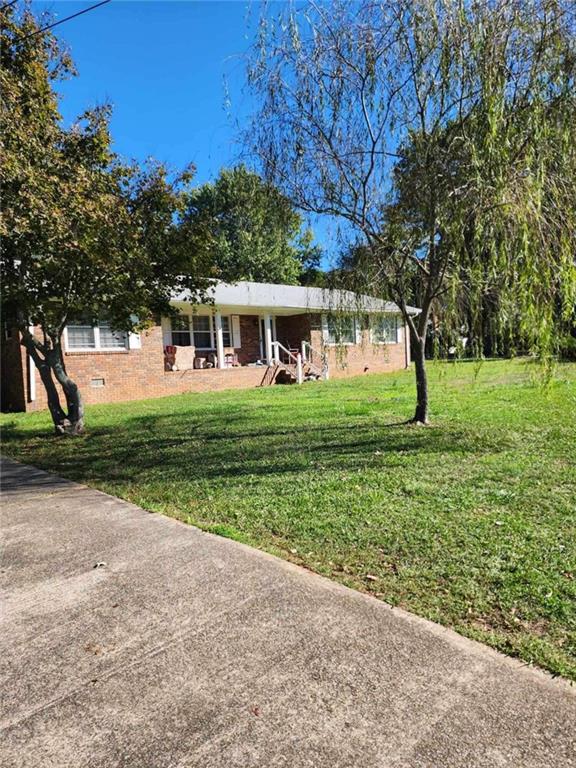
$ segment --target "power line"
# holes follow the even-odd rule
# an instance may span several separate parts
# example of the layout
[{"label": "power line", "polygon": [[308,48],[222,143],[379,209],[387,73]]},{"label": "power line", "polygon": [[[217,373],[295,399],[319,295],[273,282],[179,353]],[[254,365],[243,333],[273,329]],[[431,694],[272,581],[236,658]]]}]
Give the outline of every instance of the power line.
[{"label": "power line", "polygon": [[110,2],[112,0],[102,0],[98,3],[55,22],[28,35],[21,39],[22,41],[26,40],[53,28],[65,22],[75,18]]},{"label": "power line", "polygon": [[6,10],[17,2],[17,0],[11,0],[11,1],[6,3],[0,7],[0,12]]}]

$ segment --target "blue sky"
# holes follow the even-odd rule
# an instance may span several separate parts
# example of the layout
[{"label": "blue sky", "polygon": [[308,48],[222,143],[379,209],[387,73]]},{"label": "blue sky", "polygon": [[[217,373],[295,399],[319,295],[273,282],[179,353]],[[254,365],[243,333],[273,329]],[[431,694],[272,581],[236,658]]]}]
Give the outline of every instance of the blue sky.
[{"label": "blue sky", "polygon": [[[243,159],[237,124],[244,124],[253,107],[248,95],[243,91],[245,72],[244,56],[250,45],[258,13],[258,3],[247,0],[195,0],[165,1],[113,0],[107,4],[60,25],[53,32],[69,45],[79,76],[59,85],[62,113],[66,124],[88,107],[107,102],[113,105],[112,132],[115,150],[125,157],[143,160],[152,156],[178,170],[192,161],[196,166],[198,183],[213,179],[221,167],[233,165]],[[36,1],[32,3],[34,11],[50,10],[58,20],[96,3],[70,0]],[[312,224],[319,241],[330,250],[330,226],[315,220]]]},{"label": "blue sky", "polygon": [[[248,4],[243,0],[224,2],[147,2],[112,0],[112,2],[57,27],[54,32],[69,45],[79,76],[60,85],[62,114],[67,123],[88,106],[108,102],[113,105],[112,132],[116,149],[120,154],[142,160],[151,155],[178,168],[192,161],[197,165],[199,182],[212,178],[221,166],[233,164],[241,158],[232,121],[225,108],[224,78],[228,80],[234,117],[246,111],[246,102],[241,93],[244,75],[242,56],[249,46]],[[81,3],[68,0],[33,2],[34,10],[50,9],[58,20],[92,4],[97,0]]]}]

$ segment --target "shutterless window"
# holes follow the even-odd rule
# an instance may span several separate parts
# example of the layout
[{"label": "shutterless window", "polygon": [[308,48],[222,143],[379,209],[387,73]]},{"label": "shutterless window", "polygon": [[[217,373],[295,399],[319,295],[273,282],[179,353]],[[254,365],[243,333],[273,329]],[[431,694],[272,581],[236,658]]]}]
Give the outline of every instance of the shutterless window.
[{"label": "shutterless window", "polygon": [[171,319],[172,337],[172,344],[176,346],[191,346],[190,321],[189,315],[179,315]]},{"label": "shutterless window", "polygon": [[100,321],[98,324],[100,340],[100,348],[106,349],[125,348],[126,346],[126,333],[115,331],[113,331],[109,323],[105,321]]},{"label": "shutterless window", "polygon": [[211,318],[209,315],[196,315],[192,317],[192,323],[194,346],[200,349],[212,349],[213,347],[212,341]]},{"label": "shutterless window", "polygon": [[355,344],[355,323],[353,317],[341,316],[343,317],[328,317],[327,322],[328,342],[332,344]]},{"label": "shutterless window", "polygon": [[375,343],[397,343],[398,333],[398,318],[395,316],[386,316],[373,319],[372,328],[372,338]]},{"label": "shutterless window", "polygon": [[123,332],[114,331],[108,321],[100,321],[97,323],[92,323],[86,320],[78,320],[70,323],[67,327],[67,350],[105,350],[124,349],[127,345],[127,334]]},{"label": "shutterless window", "polygon": [[78,349],[96,349],[95,332],[94,326],[85,322],[80,321],[67,325],[67,348],[71,350]]},{"label": "shutterless window", "polygon": [[231,330],[231,326],[230,317],[226,316],[222,316],[223,343],[224,347],[232,347],[233,345]]}]

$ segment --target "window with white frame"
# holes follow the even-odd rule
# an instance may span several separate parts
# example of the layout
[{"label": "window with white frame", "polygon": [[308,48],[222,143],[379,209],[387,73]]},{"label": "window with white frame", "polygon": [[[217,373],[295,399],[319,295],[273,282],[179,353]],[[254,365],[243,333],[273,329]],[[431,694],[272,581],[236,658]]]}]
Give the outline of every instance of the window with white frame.
[{"label": "window with white frame", "polygon": [[81,350],[104,350],[127,349],[127,334],[123,332],[114,331],[108,321],[100,321],[93,323],[84,320],[80,320],[69,323],[66,328],[66,347],[68,351]]},{"label": "window with white frame", "polygon": [[98,324],[100,347],[108,349],[121,348],[126,348],[127,334],[122,332],[114,331],[108,322],[100,321]]},{"label": "window with white frame", "polygon": [[[200,350],[212,350],[216,348],[216,340],[215,321],[212,315],[196,315],[190,316],[181,314],[171,318],[171,330],[172,344],[176,346],[194,346]],[[228,347],[233,347],[233,335],[231,317],[222,315],[223,346]]]},{"label": "window with white frame", "polygon": [[190,319],[189,315],[183,315],[182,314],[171,318],[171,329],[172,345],[177,346],[191,346]]},{"label": "window with white frame", "polygon": [[356,344],[356,321],[354,317],[350,316],[328,316],[326,324],[326,341],[330,344]]},{"label": "window with white frame", "polygon": [[210,315],[194,315],[192,318],[192,329],[194,346],[199,349],[214,349],[213,335],[212,318]]},{"label": "window with white frame", "polygon": [[376,317],[372,319],[371,328],[372,339],[373,343],[389,344],[398,342],[398,317],[394,315],[385,315],[387,316]]},{"label": "window with white frame", "polygon": [[80,349],[93,349],[96,347],[95,340],[94,325],[80,322],[69,324],[66,329],[67,335],[67,347],[69,350]]},{"label": "window with white frame", "polygon": [[226,316],[222,316],[221,321],[222,319],[223,345],[225,347],[232,347],[233,345],[231,324],[230,317]]}]

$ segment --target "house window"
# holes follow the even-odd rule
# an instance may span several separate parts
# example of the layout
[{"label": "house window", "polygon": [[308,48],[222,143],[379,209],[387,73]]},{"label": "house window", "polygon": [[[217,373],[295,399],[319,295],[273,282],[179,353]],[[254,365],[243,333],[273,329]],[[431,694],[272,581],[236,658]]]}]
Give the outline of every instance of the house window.
[{"label": "house window", "polygon": [[[171,319],[172,335],[172,344],[176,346],[188,346],[193,345],[200,350],[215,349],[215,325],[212,315],[194,315],[190,318],[186,315],[179,315]],[[231,317],[222,316],[223,346],[228,347],[233,346]]]},{"label": "house window", "polygon": [[119,348],[126,348],[126,334],[118,331],[113,331],[109,323],[101,320],[98,324],[100,348],[110,349]]},{"label": "house window", "polygon": [[172,344],[175,346],[191,346],[190,319],[188,315],[179,315],[171,318],[172,340]]},{"label": "house window", "polygon": [[230,317],[226,316],[222,316],[221,321],[222,319],[223,344],[224,347],[231,347],[233,346],[231,330],[231,326]]},{"label": "house window", "polygon": [[372,341],[375,343],[398,343],[398,320],[397,316],[391,315],[372,319],[371,327],[372,335]]},{"label": "house window", "polygon": [[70,323],[66,328],[66,347],[68,351],[81,350],[105,350],[126,349],[127,345],[127,334],[123,332],[113,331],[108,321],[99,321],[95,323],[80,320],[80,321]]},{"label": "house window", "polygon": [[214,347],[212,340],[212,328],[211,317],[208,315],[195,315],[192,319],[192,323],[194,346],[199,349],[213,349]]},{"label": "house window", "polygon": [[92,324],[80,323],[75,323],[67,326],[67,347],[69,350],[80,349],[96,349],[95,334],[95,329]]},{"label": "house window", "polygon": [[327,319],[327,335],[326,339],[329,344],[354,344],[356,341],[356,333],[355,318],[348,316],[329,316]]}]

